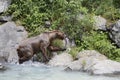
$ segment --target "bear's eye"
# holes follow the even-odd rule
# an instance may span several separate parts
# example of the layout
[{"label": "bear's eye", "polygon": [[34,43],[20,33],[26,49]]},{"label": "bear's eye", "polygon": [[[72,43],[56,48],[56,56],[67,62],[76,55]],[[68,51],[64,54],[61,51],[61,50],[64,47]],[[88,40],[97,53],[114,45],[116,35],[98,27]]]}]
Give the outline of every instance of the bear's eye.
[{"label": "bear's eye", "polygon": [[16,50],[19,51],[19,49]]}]

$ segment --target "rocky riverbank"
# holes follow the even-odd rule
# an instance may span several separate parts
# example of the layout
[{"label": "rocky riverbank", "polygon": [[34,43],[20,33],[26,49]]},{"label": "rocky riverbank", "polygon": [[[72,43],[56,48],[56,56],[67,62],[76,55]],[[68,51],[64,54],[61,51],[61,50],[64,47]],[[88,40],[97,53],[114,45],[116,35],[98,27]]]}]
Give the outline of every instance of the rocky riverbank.
[{"label": "rocky riverbank", "polygon": [[79,59],[77,60],[72,61],[74,60],[72,60],[70,55],[68,53],[64,53],[57,55],[52,58],[52,60],[50,60],[49,65],[54,66],[62,66],[66,67],[65,70],[66,71],[75,71],[82,72],[86,72],[92,75],[104,75],[108,76],[112,75],[110,76],[116,75],[120,75],[120,63],[115,61],[110,60],[105,56],[94,50],[86,50],[79,52],[77,56],[75,57]]},{"label": "rocky riverbank", "polygon": [[[93,75],[120,75],[120,63],[115,61],[113,61],[109,59],[105,56],[98,52],[94,50],[83,50],[85,51],[80,51],[76,57],[79,60],[73,60],[72,56],[67,51],[60,53],[62,54],[57,54],[49,61],[48,65],[53,66],[64,66],[66,71],[75,71],[86,72]],[[23,28],[25,27],[16,25],[16,23],[12,21],[12,16],[10,15],[5,16],[1,15],[2,14],[7,10],[9,5],[10,5],[11,1],[12,0],[1,0],[0,2],[0,24],[1,22],[0,29],[0,70],[5,70],[5,66],[2,64],[6,63],[10,63],[15,64],[18,62],[18,57],[16,49],[20,41],[21,41],[27,38],[28,36],[27,31]],[[117,21],[108,27],[106,26],[107,24],[107,20],[104,18],[100,16],[94,16],[95,23],[94,24],[96,32],[98,30],[99,30],[107,32],[110,38],[119,49],[120,47],[120,20]],[[75,45],[74,39],[71,44],[70,42],[67,46],[69,47],[73,46]],[[80,17],[84,18],[83,15],[80,15]]]}]

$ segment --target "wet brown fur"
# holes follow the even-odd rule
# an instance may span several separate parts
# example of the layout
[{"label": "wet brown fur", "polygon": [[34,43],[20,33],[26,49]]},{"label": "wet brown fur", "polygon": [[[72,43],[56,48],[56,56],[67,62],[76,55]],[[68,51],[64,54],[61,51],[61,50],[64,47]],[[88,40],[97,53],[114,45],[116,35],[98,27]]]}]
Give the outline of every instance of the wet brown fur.
[{"label": "wet brown fur", "polygon": [[41,50],[43,57],[44,55],[45,60],[45,62],[50,60],[49,59],[47,55],[47,49],[49,49],[51,51],[61,51],[65,50],[65,48],[61,48],[55,47],[51,44],[54,39],[61,39],[61,40],[65,39],[65,34],[62,32],[57,30],[53,30],[55,31],[45,32],[35,37],[32,37],[25,40],[20,43],[18,49],[17,50],[19,58],[19,63],[23,63],[23,62],[28,60],[32,58],[34,54],[36,54],[40,52]]}]

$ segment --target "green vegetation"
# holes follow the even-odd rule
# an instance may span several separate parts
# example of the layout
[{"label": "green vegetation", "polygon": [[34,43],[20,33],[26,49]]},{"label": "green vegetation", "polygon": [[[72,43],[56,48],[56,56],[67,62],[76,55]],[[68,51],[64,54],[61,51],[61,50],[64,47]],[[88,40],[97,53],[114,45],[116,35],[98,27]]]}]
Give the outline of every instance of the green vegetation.
[{"label": "green vegetation", "polygon": [[[9,8],[7,12],[4,14],[6,15],[8,14],[13,15],[13,19],[17,24],[25,26],[26,30],[29,32],[29,36],[34,36],[43,32],[47,30],[51,30],[58,29],[63,31],[68,35],[70,39],[74,39],[76,43],[77,47],[72,49],[70,53],[71,54],[75,57],[76,53],[82,50],[87,49],[94,49],[104,54],[111,59],[115,60],[120,61],[120,49],[116,48],[111,42],[108,38],[107,33],[99,31],[94,31],[94,27],[93,24],[94,20],[92,19],[94,15],[100,15],[106,18],[108,21],[113,22],[119,19],[120,19],[120,1],[118,0],[12,0],[12,4]],[[49,28],[45,28],[44,25],[45,21],[50,21],[51,23],[51,27]],[[57,45],[62,43],[59,40],[57,43],[54,43]]]},{"label": "green vegetation", "polygon": [[53,41],[52,44],[53,45],[57,47],[61,47],[60,48],[64,47],[63,41],[58,39],[57,39]]},{"label": "green vegetation", "polygon": [[89,36],[84,36],[83,39],[83,41],[80,45],[80,49],[83,50],[83,49],[86,50],[84,49],[93,50],[94,49],[101,53],[105,55],[109,58],[115,60],[120,60],[120,49],[119,49],[114,46],[115,45],[111,43],[108,38],[107,33],[104,33],[100,31],[101,32],[98,32],[92,31],[91,34],[87,35]]},{"label": "green vegetation", "polygon": [[91,31],[93,32],[89,32],[91,33],[87,35],[82,38],[82,40],[77,47],[73,47],[71,51],[70,50],[70,55],[71,53],[73,57],[75,60],[75,56],[78,54],[75,54],[83,50],[96,50],[101,53],[105,55],[109,58],[113,60],[120,61],[120,49],[119,48],[115,48],[117,47],[113,45],[115,44],[111,43],[111,42],[108,38],[107,33],[105,33],[101,31],[95,32],[97,31]]},{"label": "green vegetation", "polygon": [[95,13],[97,15],[101,15],[107,19],[111,20],[112,21],[116,21],[114,20],[120,19],[120,15],[119,17],[120,13],[120,4],[119,6],[120,1],[118,0],[83,0],[83,7],[84,5],[87,9],[88,7],[88,9],[90,13]]},{"label": "green vegetation", "polygon": [[72,48],[69,53],[70,54],[72,55],[73,59],[76,59],[77,54],[79,53],[80,49],[79,47],[72,47]]}]

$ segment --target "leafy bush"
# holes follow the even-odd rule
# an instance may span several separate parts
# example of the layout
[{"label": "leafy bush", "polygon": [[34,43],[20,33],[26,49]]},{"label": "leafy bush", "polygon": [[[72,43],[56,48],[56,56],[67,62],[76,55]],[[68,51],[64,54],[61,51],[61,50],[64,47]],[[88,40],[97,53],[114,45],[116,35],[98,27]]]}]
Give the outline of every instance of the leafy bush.
[{"label": "leafy bush", "polygon": [[88,9],[90,13],[96,13],[94,14],[103,16],[109,20],[114,21],[120,19],[120,15],[119,17],[120,13],[120,11],[119,7],[120,9],[119,2],[120,4],[119,0],[83,0],[82,5]]},{"label": "leafy bush", "polygon": [[41,33],[39,30],[42,28],[41,32],[42,31],[44,30],[42,26],[43,23],[44,25],[44,21],[47,17],[48,15],[49,14],[45,12],[46,8],[46,4],[44,0],[12,0],[12,4],[9,8],[7,12],[7,14],[11,14],[13,15],[13,19],[14,21],[18,21],[18,20],[20,21],[20,25],[21,25],[25,26],[26,30],[30,32],[30,35]]},{"label": "leafy bush", "polygon": [[[13,16],[13,20],[15,21],[19,20],[21,23],[21,25],[25,26],[26,30],[30,32],[30,36],[32,36],[40,33],[42,32],[39,32],[44,30],[43,28],[42,26],[44,26],[44,22],[47,20],[49,20],[52,24],[50,29],[52,30],[53,29],[60,29],[58,28],[63,27],[67,25],[68,23],[68,26],[71,22],[71,20],[69,19],[73,18],[79,13],[85,13],[85,11],[86,9],[81,6],[81,1],[83,0],[12,0],[12,4],[7,12],[7,14],[12,14]],[[43,29],[43,30],[39,30],[42,29]],[[67,24],[66,22],[67,20]]]},{"label": "leafy bush", "polygon": [[64,46],[63,42],[64,41],[57,39],[53,41],[52,45],[56,46],[57,47],[63,48]]},{"label": "leafy bush", "polygon": [[[76,14],[78,15],[74,15],[76,16],[65,21],[66,23],[64,27],[62,27],[63,31],[69,36],[69,39],[74,39],[77,45],[78,40],[79,42],[80,40],[81,39],[83,35],[89,33],[92,29],[93,31],[94,26],[93,28],[93,21],[94,23],[93,19],[93,15],[92,14]],[[85,12],[86,13],[86,9]]]},{"label": "leafy bush", "polygon": [[96,50],[105,55],[109,58],[115,60],[119,61],[120,59],[120,49],[115,47],[113,43],[112,45],[108,38],[107,33],[99,32],[92,31],[91,34],[88,35],[83,37],[83,39],[81,43],[80,42],[80,46],[79,49],[82,50],[87,50],[85,49],[92,50]]},{"label": "leafy bush", "polygon": [[69,53],[70,54],[72,55],[73,59],[76,59],[77,54],[79,53],[80,49],[79,47],[72,47]]}]

